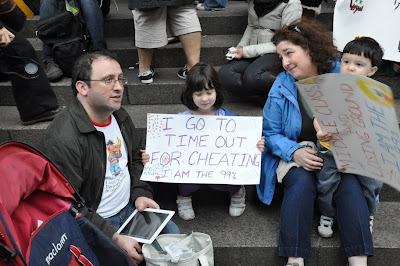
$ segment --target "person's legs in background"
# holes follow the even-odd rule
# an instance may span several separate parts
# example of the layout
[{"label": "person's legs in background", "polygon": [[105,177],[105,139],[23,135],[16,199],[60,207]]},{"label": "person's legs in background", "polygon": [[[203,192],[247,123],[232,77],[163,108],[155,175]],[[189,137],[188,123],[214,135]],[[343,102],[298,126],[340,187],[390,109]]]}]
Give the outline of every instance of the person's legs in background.
[{"label": "person's legs in background", "polygon": [[222,65],[218,72],[222,87],[225,88],[228,94],[241,95],[246,94],[241,92],[245,89],[243,85],[242,75],[249,66],[254,60],[252,59],[244,59],[236,60],[234,59]]},{"label": "person's legs in background", "polygon": [[205,3],[197,4],[197,9],[202,10],[226,10],[228,7],[228,0],[206,0],[203,2]]},{"label": "person's legs in background", "polygon": [[[63,73],[61,69],[58,64],[54,61],[52,54],[51,48],[45,44],[43,42],[43,56],[44,70],[47,77],[51,82],[55,81],[59,79],[63,76]],[[59,8],[59,1],[55,0],[40,0],[40,17],[41,19],[55,15],[58,12]]]},{"label": "person's legs in background", "polygon": [[273,82],[275,81],[275,77],[270,73],[275,63],[278,58],[277,54],[273,53],[269,53],[259,57],[254,60],[245,71],[243,75],[243,85],[247,94],[249,99],[263,107],[268,96],[269,91],[272,86]]},{"label": "person's legs in background", "polygon": [[[35,51],[31,44],[19,33],[6,26],[8,30],[15,35],[15,39],[6,47],[1,48],[8,57],[3,56],[1,60],[2,68],[6,67],[8,72],[12,73],[7,75],[12,84],[14,97],[23,125],[28,125],[42,121],[52,120],[62,109],[62,108],[58,106],[58,101],[42,68],[38,61],[38,59]],[[33,77],[24,78],[24,73],[19,73],[19,70],[27,69],[26,65],[22,65],[20,64],[30,64],[31,71],[37,71]],[[12,60],[12,56],[16,56],[19,58],[26,58],[23,61],[11,64],[9,60]],[[18,64],[18,69],[13,69],[17,66]]]},{"label": "person's legs in background", "polygon": [[81,11],[86,24],[87,29],[91,37],[92,43],[92,50],[95,51],[107,49],[107,46],[104,37],[104,32],[103,28],[104,24],[103,15],[100,7],[100,3],[96,0],[79,0]]},{"label": "person's legs in background", "polygon": [[142,83],[148,84],[153,82],[154,71],[151,65],[153,53],[154,49],[162,47],[168,44],[167,35],[167,7],[160,7],[152,10],[144,11],[136,9],[132,11],[135,30],[135,45],[138,49],[139,67],[138,76]]},{"label": "person's legs in background", "polygon": [[278,255],[284,257],[288,257],[288,262],[291,263],[297,262],[300,266],[304,266],[304,259],[308,259],[310,257],[311,249],[311,243],[310,236],[314,207],[314,202],[316,195],[316,181],[314,173],[307,171],[303,168],[292,167],[283,179],[284,188],[284,196],[281,208],[281,223],[278,248]]},{"label": "person's legs in background", "polygon": [[178,71],[177,76],[183,79],[186,79],[187,72],[196,64],[200,61],[201,39],[201,28],[196,9],[193,5],[185,5],[183,6],[174,6],[168,7],[168,25],[171,32],[174,36],[179,36],[186,58],[186,64],[184,68]]},{"label": "person's legs in background", "polygon": [[342,174],[341,182],[334,195],[334,200],[336,207],[338,224],[341,235],[341,247],[343,256],[349,260],[350,266],[367,265],[367,256],[374,255],[374,251],[372,238],[369,221],[370,214],[368,208],[367,201],[363,193],[359,180],[355,175],[349,174]]}]

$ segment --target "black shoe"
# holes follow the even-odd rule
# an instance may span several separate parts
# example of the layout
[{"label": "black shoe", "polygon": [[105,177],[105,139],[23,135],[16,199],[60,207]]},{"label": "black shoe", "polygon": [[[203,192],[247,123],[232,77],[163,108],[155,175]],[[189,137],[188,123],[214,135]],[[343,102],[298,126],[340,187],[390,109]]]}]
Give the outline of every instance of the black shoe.
[{"label": "black shoe", "polygon": [[177,72],[177,76],[181,78],[182,79],[186,79],[188,70],[187,71],[187,66],[185,63],[185,66]]},{"label": "black shoe", "polygon": [[145,84],[149,84],[153,82],[153,79],[155,72],[152,66],[150,66],[150,70],[149,70],[145,72],[139,73],[138,76],[141,82]]},{"label": "black shoe", "polygon": [[58,64],[56,64],[53,60],[49,60],[45,62],[45,66],[44,67],[45,73],[49,81],[52,82],[59,80],[63,75],[63,73],[61,69]]},{"label": "black shoe", "polygon": [[27,120],[21,119],[22,121],[22,125],[31,125],[40,122],[53,120],[57,114],[59,114],[63,109],[63,107],[60,107],[60,106],[55,109],[53,109],[37,115]]}]

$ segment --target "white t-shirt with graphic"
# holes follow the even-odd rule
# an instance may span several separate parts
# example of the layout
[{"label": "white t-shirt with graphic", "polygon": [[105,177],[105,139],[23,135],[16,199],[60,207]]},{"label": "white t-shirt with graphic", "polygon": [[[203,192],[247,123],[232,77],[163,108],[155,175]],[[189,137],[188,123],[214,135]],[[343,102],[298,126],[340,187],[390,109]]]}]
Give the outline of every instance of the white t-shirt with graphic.
[{"label": "white t-shirt with graphic", "polygon": [[128,152],[118,124],[114,116],[112,114],[110,124],[102,125],[94,123],[96,129],[104,133],[106,145],[106,171],[103,191],[101,201],[96,212],[104,218],[110,217],[116,214],[128,204],[130,197],[130,176],[128,168]]}]

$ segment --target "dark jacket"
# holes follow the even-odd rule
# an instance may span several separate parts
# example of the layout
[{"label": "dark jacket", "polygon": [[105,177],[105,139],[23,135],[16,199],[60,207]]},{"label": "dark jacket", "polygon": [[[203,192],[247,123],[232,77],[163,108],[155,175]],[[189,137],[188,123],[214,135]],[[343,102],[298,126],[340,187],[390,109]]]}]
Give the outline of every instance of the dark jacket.
[{"label": "dark jacket", "polygon": [[[105,177],[107,156],[105,139],[103,133],[96,130],[84,108],[76,97],[54,120],[47,129],[38,148],[61,170],[61,171],[71,183],[75,189],[85,200],[85,204],[89,209],[82,210],[82,213],[102,231],[111,238],[116,231],[115,227],[106,222],[96,211],[101,200]],[[129,115],[123,108],[113,113],[119,126],[128,150],[128,167],[131,179],[131,187],[130,202],[134,205],[135,200],[140,196],[144,196],[149,198],[153,198],[153,190],[149,184],[140,180],[143,167],[140,150],[141,146],[141,139]]]},{"label": "dark jacket", "polygon": [[26,15],[22,12],[18,6],[16,6],[11,12],[3,14],[0,14],[0,29],[4,27],[5,26],[11,27],[12,29],[16,31],[20,31],[23,27],[25,23],[26,19]]},{"label": "dark jacket", "polygon": [[316,8],[319,7],[320,4],[321,6],[322,0],[301,0],[301,4],[304,6]]},{"label": "dark jacket", "polygon": [[161,7],[166,6],[170,6],[187,5],[191,4],[195,1],[191,0],[129,0],[128,8],[131,10],[136,9],[145,9]]}]

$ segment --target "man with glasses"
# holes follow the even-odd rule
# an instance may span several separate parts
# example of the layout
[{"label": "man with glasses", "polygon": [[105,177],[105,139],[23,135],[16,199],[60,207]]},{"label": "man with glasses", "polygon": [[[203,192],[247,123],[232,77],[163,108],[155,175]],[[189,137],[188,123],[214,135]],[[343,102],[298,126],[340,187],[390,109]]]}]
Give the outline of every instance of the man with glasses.
[{"label": "man with glasses", "polygon": [[[149,184],[140,180],[143,167],[141,159],[141,139],[129,115],[121,106],[124,88],[127,82],[123,75],[120,65],[110,53],[105,51],[86,54],[79,58],[75,64],[72,75],[71,86],[76,96],[60,115],[49,125],[40,144],[40,149],[48,156],[70,181],[78,193],[84,198],[87,209],[80,211],[102,231],[116,243],[127,251],[130,256],[138,262],[143,260],[139,244],[133,239],[117,234],[116,231],[136,208],[141,211],[146,208],[159,208],[158,204],[153,200],[153,190]],[[179,229],[171,221],[164,229],[163,233],[179,233]]]}]

